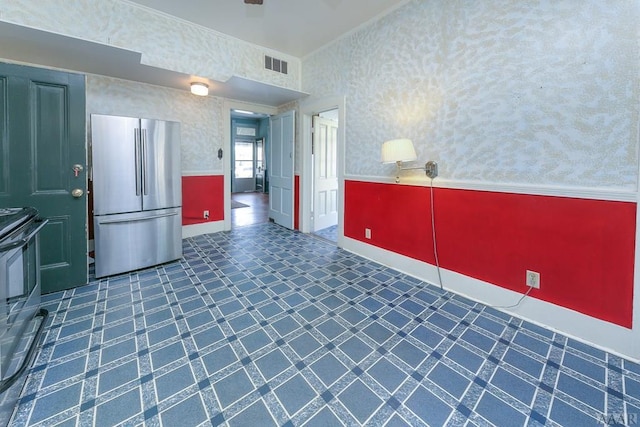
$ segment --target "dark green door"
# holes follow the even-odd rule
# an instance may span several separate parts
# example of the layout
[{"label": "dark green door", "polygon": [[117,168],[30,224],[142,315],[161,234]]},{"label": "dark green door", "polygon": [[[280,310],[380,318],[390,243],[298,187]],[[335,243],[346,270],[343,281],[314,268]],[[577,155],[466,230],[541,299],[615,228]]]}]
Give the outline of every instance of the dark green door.
[{"label": "dark green door", "polygon": [[[87,283],[86,190],[85,97],[85,77],[81,75],[9,64],[0,64],[0,207],[34,206],[49,222],[40,234],[41,272],[42,293],[49,293]],[[76,176],[73,168],[75,164],[83,166]]]}]

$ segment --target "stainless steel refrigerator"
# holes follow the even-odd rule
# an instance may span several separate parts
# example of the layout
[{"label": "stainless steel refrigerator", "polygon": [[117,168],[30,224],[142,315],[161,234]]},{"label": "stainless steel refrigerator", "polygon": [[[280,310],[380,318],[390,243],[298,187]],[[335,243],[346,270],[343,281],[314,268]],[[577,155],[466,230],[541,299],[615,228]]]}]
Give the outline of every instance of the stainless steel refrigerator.
[{"label": "stainless steel refrigerator", "polygon": [[181,222],[182,216],[180,141],[180,124],[176,122],[92,114],[91,119],[91,131],[95,264],[95,277],[102,277],[147,267],[178,259],[182,256]]}]

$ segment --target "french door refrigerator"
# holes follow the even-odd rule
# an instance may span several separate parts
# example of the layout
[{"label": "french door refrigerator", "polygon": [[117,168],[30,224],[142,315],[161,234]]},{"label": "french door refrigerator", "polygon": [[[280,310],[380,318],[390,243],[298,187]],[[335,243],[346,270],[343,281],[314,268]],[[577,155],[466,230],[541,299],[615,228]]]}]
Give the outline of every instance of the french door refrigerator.
[{"label": "french door refrigerator", "polygon": [[91,114],[91,131],[95,264],[95,276],[99,278],[151,266],[178,259],[182,256],[181,221],[181,200],[180,123],[156,120]]}]

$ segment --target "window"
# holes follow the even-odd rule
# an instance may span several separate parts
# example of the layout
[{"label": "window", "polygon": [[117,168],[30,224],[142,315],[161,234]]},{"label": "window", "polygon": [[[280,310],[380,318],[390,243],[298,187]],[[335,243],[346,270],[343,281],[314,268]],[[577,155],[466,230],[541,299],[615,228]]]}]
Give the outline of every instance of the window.
[{"label": "window", "polygon": [[234,174],[235,178],[254,178],[254,142],[242,142],[236,141],[234,147],[235,163]]}]

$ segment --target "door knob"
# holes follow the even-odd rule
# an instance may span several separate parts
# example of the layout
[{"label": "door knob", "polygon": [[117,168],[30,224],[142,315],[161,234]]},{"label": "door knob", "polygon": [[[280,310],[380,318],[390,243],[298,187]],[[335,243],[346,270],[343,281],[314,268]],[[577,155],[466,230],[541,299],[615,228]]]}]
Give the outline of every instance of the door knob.
[{"label": "door knob", "polygon": [[81,198],[84,193],[82,189],[80,189],[76,188],[71,191],[71,195],[75,198]]}]

